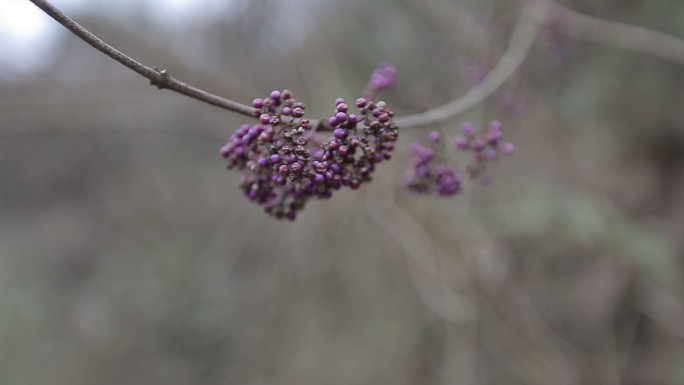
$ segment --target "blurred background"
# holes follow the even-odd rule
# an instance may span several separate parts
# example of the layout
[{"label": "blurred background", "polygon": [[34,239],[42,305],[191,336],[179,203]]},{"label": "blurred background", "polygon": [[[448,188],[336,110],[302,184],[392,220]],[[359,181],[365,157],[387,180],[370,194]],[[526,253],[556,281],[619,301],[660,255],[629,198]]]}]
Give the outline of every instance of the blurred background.
[{"label": "blurred background", "polygon": [[[155,87],[76,38],[26,0],[0,0],[0,384],[279,384],[684,384],[684,69],[682,65],[637,53],[566,38],[563,18],[550,18],[543,26],[521,70],[479,107],[438,126],[402,130],[396,157],[377,170],[374,181],[358,191],[340,191],[331,201],[313,201],[295,223],[277,222],[241,197],[239,172],[227,171],[217,151],[246,118]],[[483,0],[104,1],[54,0],[55,4],[106,41],[145,64],[163,68],[182,81],[247,104],[275,89],[290,88],[315,118],[329,115],[336,97],[356,99],[376,64],[387,60],[399,68],[398,87],[381,95],[399,116],[422,111],[454,99],[478,83],[501,57],[521,8],[518,2]],[[402,187],[402,174],[410,161],[407,147],[433,129],[454,136],[464,120],[483,128],[492,119],[502,120],[505,137],[517,144],[517,155],[491,167],[491,184],[468,183],[463,193],[451,199],[413,196]],[[564,3],[571,9],[594,16],[650,28],[684,39],[684,2],[672,0],[577,0]],[[469,158],[450,155],[461,168]]]}]

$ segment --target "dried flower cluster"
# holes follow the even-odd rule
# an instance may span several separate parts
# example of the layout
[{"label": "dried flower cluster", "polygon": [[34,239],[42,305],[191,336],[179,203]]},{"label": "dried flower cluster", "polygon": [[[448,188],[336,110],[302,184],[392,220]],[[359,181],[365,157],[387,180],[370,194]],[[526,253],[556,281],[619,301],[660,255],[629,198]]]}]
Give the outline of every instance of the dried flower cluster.
[{"label": "dried flower cluster", "polygon": [[328,125],[333,129],[329,138],[313,140],[312,124],[305,116],[305,105],[295,99],[289,90],[279,91],[275,90],[266,98],[253,100],[253,106],[261,111],[258,123],[244,125],[237,129],[220,152],[227,161],[228,168],[237,168],[245,173],[240,187],[251,201],[263,206],[266,212],[279,219],[284,218],[293,220],[311,198],[330,198],[335,190],[345,187],[357,190],[362,183],[369,181],[377,163],[390,159],[398,133],[397,127],[393,120],[393,112],[385,107],[385,102],[375,102],[362,98],[356,100],[357,114],[350,112],[350,106],[342,99],[336,99],[333,115],[328,120]]},{"label": "dried flower cluster", "polygon": [[[421,194],[427,194],[436,193],[441,196],[453,196],[461,190],[462,178],[455,166],[445,162],[440,155],[440,144],[442,144],[442,136],[439,132],[433,131],[428,134],[430,145],[426,147],[415,142],[411,146],[411,152],[414,158],[409,169],[404,174],[404,183],[411,191]],[[466,166],[466,173],[473,179],[481,177],[484,182],[489,181],[486,172],[488,163],[499,158],[500,154],[512,155],[516,148],[511,142],[501,142],[503,134],[500,121],[491,121],[485,132],[478,136],[476,128],[471,124],[466,122],[461,127],[463,135],[453,138],[452,142],[455,150],[472,152],[472,162]]]}]

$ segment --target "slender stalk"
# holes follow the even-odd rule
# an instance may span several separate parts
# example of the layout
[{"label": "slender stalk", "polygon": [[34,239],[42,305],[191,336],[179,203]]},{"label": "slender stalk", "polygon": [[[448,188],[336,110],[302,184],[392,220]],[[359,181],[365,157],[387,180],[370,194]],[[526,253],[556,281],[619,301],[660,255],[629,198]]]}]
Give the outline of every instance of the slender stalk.
[{"label": "slender stalk", "polygon": [[160,89],[168,89],[212,105],[247,116],[254,117],[258,113],[256,109],[242,104],[210,93],[178,80],[169,75],[166,70],[148,67],[123,53],[107,43],[80,25],[47,1],[43,0],[29,0],[59,23],[91,46],[130,69],[150,80],[151,84],[156,86]]},{"label": "slender stalk", "polygon": [[513,31],[508,48],[495,67],[481,83],[467,91],[464,95],[439,107],[417,114],[396,118],[396,124],[403,128],[423,126],[440,122],[447,120],[475,107],[493,93],[513,75],[524,61],[536,37],[539,27],[543,22],[547,7],[546,2],[529,2],[524,7]]}]

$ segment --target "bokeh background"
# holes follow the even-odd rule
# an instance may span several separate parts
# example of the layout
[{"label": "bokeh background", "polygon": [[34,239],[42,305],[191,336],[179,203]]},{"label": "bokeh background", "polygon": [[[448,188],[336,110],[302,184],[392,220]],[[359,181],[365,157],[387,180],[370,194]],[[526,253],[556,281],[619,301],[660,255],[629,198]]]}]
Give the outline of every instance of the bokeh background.
[{"label": "bokeh background", "polygon": [[[25,0],[0,0],[0,384],[165,384],[684,384],[684,66],[645,55],[566,38],[562,18],[546,22],[521,70],[479,107],[438,126],[402,131],[396,159],[380,166],[373,182],[356,191],[341,191],[330,201],[311,203],[295,223],[277,222],[241,197],[238,172],[227,171],[217,151],[246,118],[157,88],[75,38]],[[463,94],[498,62],[520,10],[519,2],[484,0],[97,1],[55,0],[56,4],[102,38],[145,64],[164,68],[183,81],[245,103],[274,89],[290,88],[314,116],[327,116],[337,96],[355,100],[377,62],[389,61],[399,69],[399,87],[381,95],[400,116],[438,106]],[[423,141],[429,128],[454,136],[466,119],[483,128],[492,119],[503,121],[505,137],[517,144],[517,155],[491,167],[492,184],[471,183],[455,198],[415,197],[401,186],[402,173],[411,161],[407,149],[411,141]],[[684,2],[673,0],[577,0],[565,4],[582,13],[650,28],[684,39]],[[461,168],[469,159],[450,154]]]}]

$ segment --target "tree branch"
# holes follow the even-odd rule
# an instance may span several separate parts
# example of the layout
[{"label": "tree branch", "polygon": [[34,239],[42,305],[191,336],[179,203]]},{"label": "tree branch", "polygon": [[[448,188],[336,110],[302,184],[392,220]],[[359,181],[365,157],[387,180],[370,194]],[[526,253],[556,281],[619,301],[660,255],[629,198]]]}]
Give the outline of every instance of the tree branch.
[{"label": "tree branch", "polygon": [[622,48],[646,54],[684,65],[684,41],[676,37],[641,27],[619,23],[585,15],[571,10],[559,4],[554,3],[551,12],[565,24],[558,31],[578,40],[583,40]]},{"label": "tree branch", "polygon": [[160,89],[169,89],[176,92],[215,106],[247,116],[254,117],[258,113],[256,109],[210,93],[182,82],[170,76],[166,71],[146,66],[121,52],[90,32],[45,0],[29,0],[59,23],[87,43],[101,52],[144,77],[150,80],[151,84],[156,86]]},{"label": "tree branch", "polygon": [[444,121],[462,113],[476,106],[493,93],[507,80],[512,76],[524,61],[536,37],[539,27],[544,21],[547,8],[547,1],[538,2],[532,1],[525,5],[513,31],[508,48],[495,67],[482,82],[472,88],[459,98],[439,107],[417,114],[396,118],[397,125],[403,128],[423,126]]},{"label": "tree branch", "polygon": [[[464,95],[442,106],[420,113],[397,118],[396,123],[403,128],[418,127],[445,121],[475,107],[492,94],[516,72],[525,59],[536,37],[539,28],[546,18],[547,10],[564,19],[566,26],[561,32],[576,39],[620,47],[658,57],[684,65],[684,41],[669,35],[639,27],[603,20],[578,13],[558,4],[546,0],[526,2],[515,26],[507,49],[495,67],[481,83],[467,91]],[[251,107],[204,91],[173,78],[164,70],[148,67],[119,51],[84,28],[45,0],[30,0],[44,12],[87,43],[113,59],[146,78],[160,89],[166,88],[206,103],[250,117],[258,116],[258,111]],[[325,120],[313,120],[311,124],[319,130],[329,129]]]}]

